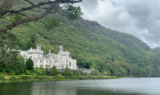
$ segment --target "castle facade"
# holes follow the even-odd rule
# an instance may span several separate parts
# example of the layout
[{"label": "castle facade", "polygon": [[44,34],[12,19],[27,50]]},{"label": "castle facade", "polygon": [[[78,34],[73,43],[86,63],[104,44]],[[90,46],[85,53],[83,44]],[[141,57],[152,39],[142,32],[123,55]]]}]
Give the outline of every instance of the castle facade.
[{"label": "castle facade", "polygon": [[65,69],[66,67],[66,65],[69,69],[73,70],[77,70],[78,68],[77,64],[77,60],[73,59],[70,57],[70,53],[67,51],[63,51],[63,46],[59,46],[59,53],[57,54],[51,53],[51,49],[49,49],[49,54],[47,55],[46,56],[43,52],[43,50],[41,50],[41,46],[39,44],[38,46],[37,44],[36,49],[32,49],[31,47],[28,51],[20,51],[20,54],[24,57],[25,61],[29,58],[31,58],[32,59],[34,63],[34,67],[41,67],[45,68],[46,64],[47,66],[48,64],[49,68],[52,68],[53,65],[56,66],[57,69]]}]

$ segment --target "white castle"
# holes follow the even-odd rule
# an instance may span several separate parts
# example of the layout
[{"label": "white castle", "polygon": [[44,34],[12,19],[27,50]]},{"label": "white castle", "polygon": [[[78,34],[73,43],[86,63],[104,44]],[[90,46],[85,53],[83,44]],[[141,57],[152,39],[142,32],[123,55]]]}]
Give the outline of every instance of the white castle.
[{"label": "white castle", "polygon": [[39,44],[38,46],[37,44],[36,49],[32,49],[31,47],[28,51],[20,51],[20,54],[24,57],[25,61],[29,58],[31,58],[32,59],[34,63],[34,67],[41,67],[41,65],[44,69],[47,64],[50,67],[48,68],[52,68],[53,65],[56,66],[57,69],[65,69],[66,67],[66,66],[72,70],[77,70],[78,68],[77,64],[77,60],[73,59],[70,57],[70,53],[67,51],[64,52],[63,50],[63,46],[59,46],[59,53],[57,54],[51,53],[51,49],[49,49],[49,54],[47,55],[43,54],[43,50],[41,50],[41,46]]}]

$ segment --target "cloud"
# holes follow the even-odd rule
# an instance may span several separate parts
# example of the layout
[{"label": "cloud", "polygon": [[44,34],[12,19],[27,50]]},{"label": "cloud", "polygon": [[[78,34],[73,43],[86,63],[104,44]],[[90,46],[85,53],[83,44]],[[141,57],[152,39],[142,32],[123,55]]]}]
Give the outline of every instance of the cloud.
[{"label": "cloud", "polygon": [[159,46],[160,46],[160,41],[159,43],[160,37],[159,38],[160,32],[160,15],[159,11],[160,7],[160,0],[83,0],[83,2],[81,3],[76,4],[76,6],[81,6],[82,10],[83,14],[84,12],[83,18],[86,19],[96,21],[107,28],[109,28],[123,32],[131,34],[137,37],[146,43],[152,48]]}]

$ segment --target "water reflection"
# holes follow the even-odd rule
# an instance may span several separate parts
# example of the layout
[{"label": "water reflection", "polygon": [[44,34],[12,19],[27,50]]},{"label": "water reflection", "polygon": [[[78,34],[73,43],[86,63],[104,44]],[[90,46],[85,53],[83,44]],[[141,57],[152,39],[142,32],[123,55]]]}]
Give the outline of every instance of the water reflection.
[{"label": "water reflection", "polygon": [[42,82],[24,83],[14,83],[0,84],[0,95],[147,95],[145,94],[152,95],[160,95],[160,89],[159,91],[160,86],[160,82],[159,80],[160,78],[126,78],[122,79],[118,79],[102,80],[89,80],[71,81],[66,81],[48,82]]}]

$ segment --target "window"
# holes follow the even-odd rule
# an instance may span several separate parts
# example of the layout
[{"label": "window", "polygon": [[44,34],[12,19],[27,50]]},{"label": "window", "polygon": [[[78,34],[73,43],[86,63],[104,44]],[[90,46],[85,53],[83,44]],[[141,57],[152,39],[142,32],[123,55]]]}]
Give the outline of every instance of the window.
[{"label": "window", "polygon": [[71,66],[71,62],[69,62],[69,66]]},{"label": "window", "polygon": [[32,56],[29,57],[32,58]]},{"label": "window", "polygon": [[48,63],[48,61],[45,62]]}]

